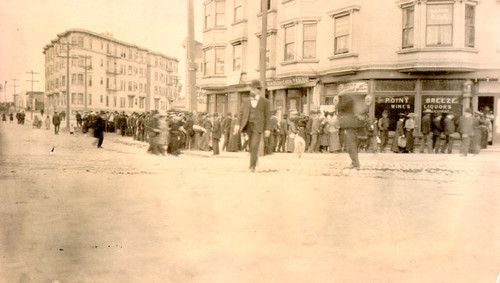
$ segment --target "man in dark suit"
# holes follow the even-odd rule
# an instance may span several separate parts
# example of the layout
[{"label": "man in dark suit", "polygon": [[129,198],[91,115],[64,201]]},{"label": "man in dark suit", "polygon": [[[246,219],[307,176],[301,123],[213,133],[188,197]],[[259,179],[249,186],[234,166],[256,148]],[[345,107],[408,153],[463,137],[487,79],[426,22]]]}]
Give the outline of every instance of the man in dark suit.
[{"label": "man in dark suit", "polygon": [[220,154],[219,149],[219,144],[222,134],[222,128],[220,120],[217,113],[212,114],[213,119],[212,136],[212,141],[213,155],[218,155]]},{"label": "man in dark suit", "polygon": [[229,142],[231,126],[232,118],[230,117],[232,117],[231,113],[228,113],[222,120],[222,130],[224,137],[223,150],[227,151],[227,149]]},{"label": "man in dark suit", "polygon": [[250,151],[251,155],[250,162],[250,171],[255,172],[258,156],[258,151],[262,133],[264,133],[265,137],[269,137],[270,133],[270,110],[268,101],[260,95],[261,87],[260,82],[257,80],[252,81],[250,86],[251,88],[250,93],[251,99],[243,103],[239,118],[239,123],[235,128],[234,132],[236,133],[241,129],[242,132],[246,132],[249,138],[250,144]]},{"label": "man in dark suit", "polygon": [[364,100],[353,96],[355,95],[341,95],[337,108],[338,110],[338,116],[340,127],[345,133],[345,139],[346,147],[352,162],[350,168],[359,170],[360,164],[358,154],[358,143],[357,141],[358,131],[364,127],[364,118],[367,108],[364,104]]}]

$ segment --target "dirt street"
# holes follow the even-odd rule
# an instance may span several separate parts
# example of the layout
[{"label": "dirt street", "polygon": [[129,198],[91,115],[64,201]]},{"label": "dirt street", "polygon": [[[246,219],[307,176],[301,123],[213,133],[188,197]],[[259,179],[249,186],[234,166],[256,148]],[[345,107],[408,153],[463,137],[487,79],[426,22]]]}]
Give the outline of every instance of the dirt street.
[{"label": "dirt street", "polygon": [[0,282],[285,282],[495,282],[500,271],[500,150],[494,147],[474,156],[413,154],[409,155],[364,153],[360,155],[362,171],[343,169],[350,163],[347,154],[305,154],[300,160],[290,154],[276,154],[261,158],[257,173],[248,172],[248,153],[223,153],[218,158],[204,152],[187,152],[178,157],[146,155],[146,145],[114,134],[107,134],[102,149],[94,148],[92,137],[35,129],[30,126],[2,123],[0,127]]}]

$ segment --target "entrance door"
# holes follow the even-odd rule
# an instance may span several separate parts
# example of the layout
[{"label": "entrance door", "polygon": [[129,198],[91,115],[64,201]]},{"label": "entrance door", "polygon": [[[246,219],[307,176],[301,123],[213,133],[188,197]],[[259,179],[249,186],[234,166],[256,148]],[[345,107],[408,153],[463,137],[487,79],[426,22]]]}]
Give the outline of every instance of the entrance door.
[{"label": "entrance door", "polygon": [[[488,112],[491,117],[496,117],[497,116],[495,112],[495,97],[493,96],[479,96],[478,99],[478,111],[479,111],[488,115]],[[495,120],[497,120],[494,118],[492,120],[491,118],[492,128],[491,126],[492,132],[492,137],[493,141],[492,142],[498,141],[500,138],[500,132],[496,130]]]}]

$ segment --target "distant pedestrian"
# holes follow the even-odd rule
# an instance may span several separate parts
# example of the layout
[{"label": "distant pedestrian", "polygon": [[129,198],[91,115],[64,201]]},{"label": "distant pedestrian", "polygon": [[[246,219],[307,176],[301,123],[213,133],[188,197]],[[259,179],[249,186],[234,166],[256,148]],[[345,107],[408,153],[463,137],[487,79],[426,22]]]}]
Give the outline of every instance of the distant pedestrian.
[{"label": "distant pedestrian", "polygon": [[4,111],[2,114],[2,121],[5,122],[7,121],[6,115]]},{"label": "distant pedestrian", "polygon": [[249,168],[251,172],[255,172],[258,159],[259,146],[262,134],[267,138],[270,134],[269,126],[270,114],[269,101],[260,95],[261,87],[260,83],[257,79],[251,82],[250,89],[250,99],[243,102],[242,109],[239,116],[239,126],[235,126],[235,133],[241,128],[241,132],[246,132],[248,135],[250,146],[250,166]]},{"label": "distant pedestrian", "polygon": [[10,123],[13,123],[14,117],[13,113],[10,113],[9,115],[9,119]]},{"label": "distant pedestrian", "polygon": [[60,128],[61,118],[57,112],[54,112],[53,119],[52,117],[52,122],[54,126],[54,129],[55,135],[59,135],[58,134]]},{"label": "distant pedestrian", "polygon": [[409,113],[405,122],[405,135],[407,143],[405,152],[409,153],[413,153],[414,151],[414,133],[416,126],[415,120],[414,119],[417,115],[414,113]]},{"label": "distant pedestrian", "polygon": [[405,151],[406,149],[406,143],[403,147],[401,142],[399,141],[405,139],[404,130],[405,121],[406,115],[403,113],[399,113],[399,119],[396,124],[396,129],[391,147],[391,151],[395,153],[400,153]]},{"label": "distant pedestrian", "polygon": [[77,111],[76,113],[77,127],[80,127],[81,129],[82,125],[82,118],[81,114]]},{"label": "distant pedestrian", "polygon": [[96,118],[94,125],[94,137],[97,138],[96,144],[97,146],[97,148],[102,148],[102,146],[104,138],[104,133],[106,128],[105,119],[105,114],[102,110],[99,115]]},{"label": "distant pedestrian", "polygon": [[51,123],[49,115],[47,115],[45,121],[45,126],[46,130],[49,130],[50,129],[50,125]]}]

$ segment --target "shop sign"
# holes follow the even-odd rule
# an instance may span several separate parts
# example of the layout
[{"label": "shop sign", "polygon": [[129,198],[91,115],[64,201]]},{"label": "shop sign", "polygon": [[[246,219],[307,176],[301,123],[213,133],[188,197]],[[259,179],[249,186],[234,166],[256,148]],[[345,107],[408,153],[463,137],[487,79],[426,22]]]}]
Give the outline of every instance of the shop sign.
[{"label": "shop sign", "polygon": [[379,104],[385,104],[385,109],[402,110],[408,110],[413,109],[414,100],[414,96],[379,96],[375,101]]},{"label": "shop sign", "polygon": [[349,82],[351,83],[339,84],[338,86],[338,90],[339,94],[352,93],[368,93],[368,82]]},{"label": "shop sign", "polygon": [[295,77],[297,78],[284,79],[271,81],[267,81],[266,83],[268,87],[284,86],[297,85],[309,83],[309,78],[307,77]]},{"label": "shop sign", "polygon": [[453,113],[457,116],[462,114],[462,105],[461,96],[446,96],[426,95],[422,95],[422,102],[423,110],[427,109],[431,110],[435,113]]}]

